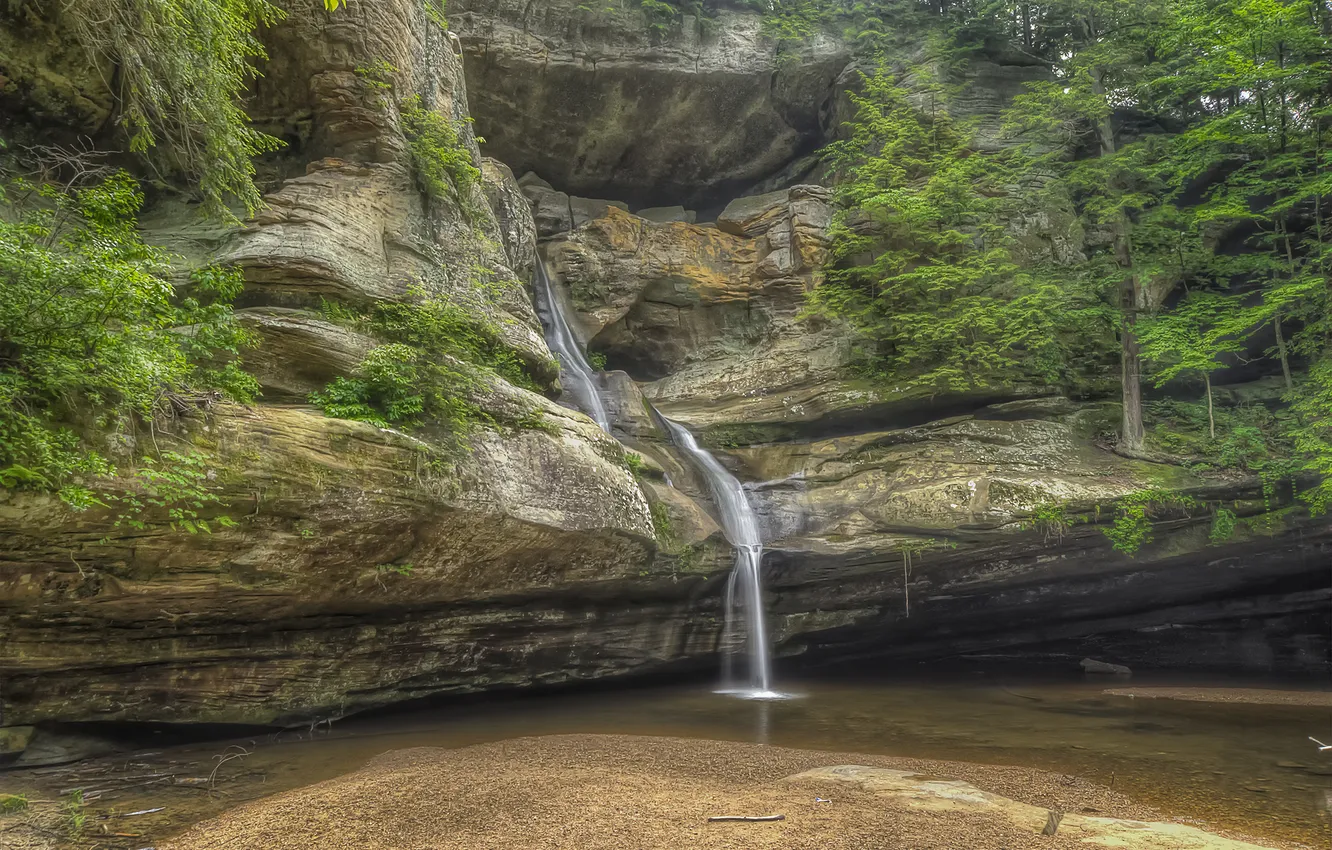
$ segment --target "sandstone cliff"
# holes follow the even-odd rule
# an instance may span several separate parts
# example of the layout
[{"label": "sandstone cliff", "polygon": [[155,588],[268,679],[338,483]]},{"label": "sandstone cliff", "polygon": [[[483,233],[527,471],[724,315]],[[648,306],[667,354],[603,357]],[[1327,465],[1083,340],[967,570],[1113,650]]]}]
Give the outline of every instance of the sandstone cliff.
[{"label": "sandstone cliff", "polygon": [[[751,12],[731,11],[654,34],[638,12],[590,13],[568,0],[473,0],[449,11],[465,56],[416,2],[353,3],[332,16],[311,0],[298,0],[264,37],[271,57],[247,107],[257,122],[290,145],[267,169],[266,209],[239,227],[201,227],[165,198],[144,218],[150,236],[191,259],[239,265],[247,278],[241,316],[263,341],[247,362],[265,389],[260,405],[192,411],[164,441],[208,449],[233,529],[198,536],[116,527],[107,512],[69,513],[52,498],[0,490],[0,726],[18,751],[34,725],[93,720],[303,723],[415,696],[715,667],[727,554],[702,482],[667,442],[647,404],[693,428],[750,487],[768,537],[769,609],[779,655],[817,663],[863,657],[890,659],[1018,649],[1076,653],[1097,646],[1133,662],[1308,672],[1326,668],[1331,530],[1290,508],[1290,493],[1115,455],[1100,443],[1108,406],[1024,387],[938,399],[869,384],[850,374],[842,330],[800,315],[806,293],[818,286],[831,211],[828,189],[805,181],[808,153],[834,133],[851,58],[836,38],[816,38],[794,57],[779,58]],[[320,310],[325,302],[357,307],[401,300],[422,287],[493,326],[546,394],[558,398],[558,375],[527,292],[539,242],[590,351],[603,355],[615,437],[647,458],[640,466],[583,415],[487,373],[478,373],[473,401],[493,418],[463,450],[417,435],[327,417],[304,402],[309,393],[352,371],[378,341]],[[483,160],[470,129],[463,140],[484,177],[465,208],[428,197],[412,178],[403,130],[383,87],[466,126],[472,116],[494,159]],[[105,119],[109,97],[98,76],[76,73],[68,48],[9,52],[4,69],[34,121],[86,129]],[[1194,496],[1198,506],[1159,515],[1153,543],[1133,558],[1114,552],[1098,528],[1119,497],[1162,485]],[[981,60],[971,109],[992,114],[1030,69]],[[1239,515],[1239,535],[1223,547],[1209,543],[1210,508],[1222,503]],[[1053,501],[1070,506],[1067,524],[1038,520],[1034,510]],[[1067,250],[1044,221],[1032,238],[1045,249]],[[385,81],[363,72],[380,63],[393,69]]]}]

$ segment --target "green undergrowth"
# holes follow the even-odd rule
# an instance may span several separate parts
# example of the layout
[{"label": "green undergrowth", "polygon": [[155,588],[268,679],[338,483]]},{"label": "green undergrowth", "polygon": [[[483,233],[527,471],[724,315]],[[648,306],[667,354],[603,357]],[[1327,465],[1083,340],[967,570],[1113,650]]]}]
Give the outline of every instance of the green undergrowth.
[{"label": "green undergrowth", "polygon": [[499,328],[478,314],[417,290],[411,302],[380,303],[367,313],[325,301],[322,312],[327,318],[374,336],[384,343],[368,353],[350,377],[338,377],[323,390],[312,394],[310,400],[330,416],[368,422],[379,427],[431,428],[460,441],[478,426],[506,426],[527,430],[554,430],[539,408],[532,407],[502,420],[479,405],[475,398],[485,390],[477,369],[486,370],[514,385],[536,392],[541,388],[521,357],[504,343]]},{"label": "green undergrowth", "polygon": [[213,266],[197,269],[179,289],[171,285],[172,256],[143,242],[136,225],[143,199],[136,182],[124,172],[114,171],[84,185],[37,184],[10,176],[0,187],[0,343],[0,487],[55,492],[71,508],[105,507],[118,511],[118,525],[165,521],[184,531],[210,531],[198,510],[216,501],[198,481],[208,458],[158,449],[158,439],[179,421],[224,399],[247,402],[257,396],[258,383],[241,369],[239,354],[256,340],[237,323],[230,304],[243,285],[238,270]]},{"label": "green undergrowth", "polygon": [[1240,519],[1232,505],[1220,502],[1201,502],[1193,496],[1166,488],[1147,488],[1118,497],[1107,510],[1097,506],[1091,511],[1079,510],[1069,503],[1047,502],[1035,505],[1022,525],[1024,529],[1038,531],[1047,545],[1061,542],[1075,525],[1096,524],[1115,550],[1131,557],[1155,540],[1154,523],[1171,519],[1186,519],[1207,511],[1212,519],[1208,534],[1208,543],[1217,545],[1230,541],[1238,535],[1241,529],[1247,534],[1261,532],[1266,514]]},{"label": "green undergrowth", "polygon": [[437,111],[423,107],[419,96],[413,95],[400,103],[399,110],[414,174],[423,191],[431,200],[453,203],[474,224],[484,216],[476,199],[481,179],[481,172],[474,162],[471,150],[466,146],[452,121]]},{"label": "green undergrowth", "polygon": [[665,546],[669,547],[675,544],[676,540],[669,509],[665,503],[657,501],[650,504],[650,513],[656,538]]}]

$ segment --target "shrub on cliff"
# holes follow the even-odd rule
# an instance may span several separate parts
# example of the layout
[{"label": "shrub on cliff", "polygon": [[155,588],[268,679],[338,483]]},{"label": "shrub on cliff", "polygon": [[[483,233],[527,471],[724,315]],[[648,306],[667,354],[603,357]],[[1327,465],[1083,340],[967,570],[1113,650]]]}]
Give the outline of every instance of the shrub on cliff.
[{"label": "shrub on cliff", "polygon": [[123,172],[112,172],[101,182],[70,190],[14,179],[0,183],[0,208],[9,208],[0,221],[0,486],[58,490],[70,503],[88,502],[87,483],[114,470],[98,443],[109,434],[129,435],[169,407],[171,393],[207,388],[243,400],[258,391],[254,379],[241,371],[234,357],[251,339],[236,323],[228,303],[241,287],[238,273],[212,267],[195,272],[186,296],[179,297],[168,279],[170,255],[141,241],[135,219],[143,200],[136,182]]}]

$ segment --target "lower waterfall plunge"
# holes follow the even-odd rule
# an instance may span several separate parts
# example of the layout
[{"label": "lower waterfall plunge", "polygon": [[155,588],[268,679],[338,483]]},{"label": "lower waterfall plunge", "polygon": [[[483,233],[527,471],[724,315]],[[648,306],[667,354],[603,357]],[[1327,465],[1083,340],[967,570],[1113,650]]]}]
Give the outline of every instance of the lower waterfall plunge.
[{"label": "lower waterfall plunge", "polygon": [[[690,456],[707,480],[716,502],[725,534],[736,550],[736,563],[726,585],[723,642],[724,647],[723,692],[753,699],[778,699],[786,696],[771,690],[771,660],[763,608],[760,570],[763,548],[756,516],[743,487],[711,454],[701,448],[691,433],[679,424],[661,417],[675,444]],[[748,682],[743,686],[735,677],[733,659],[729,650],[742,636],[742,623],[748,658]]]}]

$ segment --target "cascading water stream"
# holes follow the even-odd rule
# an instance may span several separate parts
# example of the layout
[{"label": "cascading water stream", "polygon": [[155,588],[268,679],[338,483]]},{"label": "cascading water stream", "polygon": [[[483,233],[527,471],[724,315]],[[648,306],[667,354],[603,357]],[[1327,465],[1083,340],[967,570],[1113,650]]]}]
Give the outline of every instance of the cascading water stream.
[{"label": "cascading water stream", "polygon": [[538,255],[535,271],[535,277],[538,312],[546,331],[546,342],[561,364],[561,378],[563,385],[574,397],[577,407],[589,416],[606,432],[610,431],[609,418],[594,377],[594,373],[566,319],[561,303],[555,294],[543,260]]},{"label": "cascading water stream", "polygon": [[743,636],[748,649],[749,677],[748,687],[739,687],[734,678],[730,653],[726,653],[723,678],[725,691],[749,698],[771,699],[784,697],[771,689],[771,663],[763,607],[760,570],[763,548],[756,515],[741,483],[723,467],[715,457],[700,447],[691,433],[679,424],[661,417],[675,444],[690,456],[707,480],[717,505],[724,532],[736,550],[736,563],[726,587],[723,645],[729,647],[738,642],[743,618]]}]

